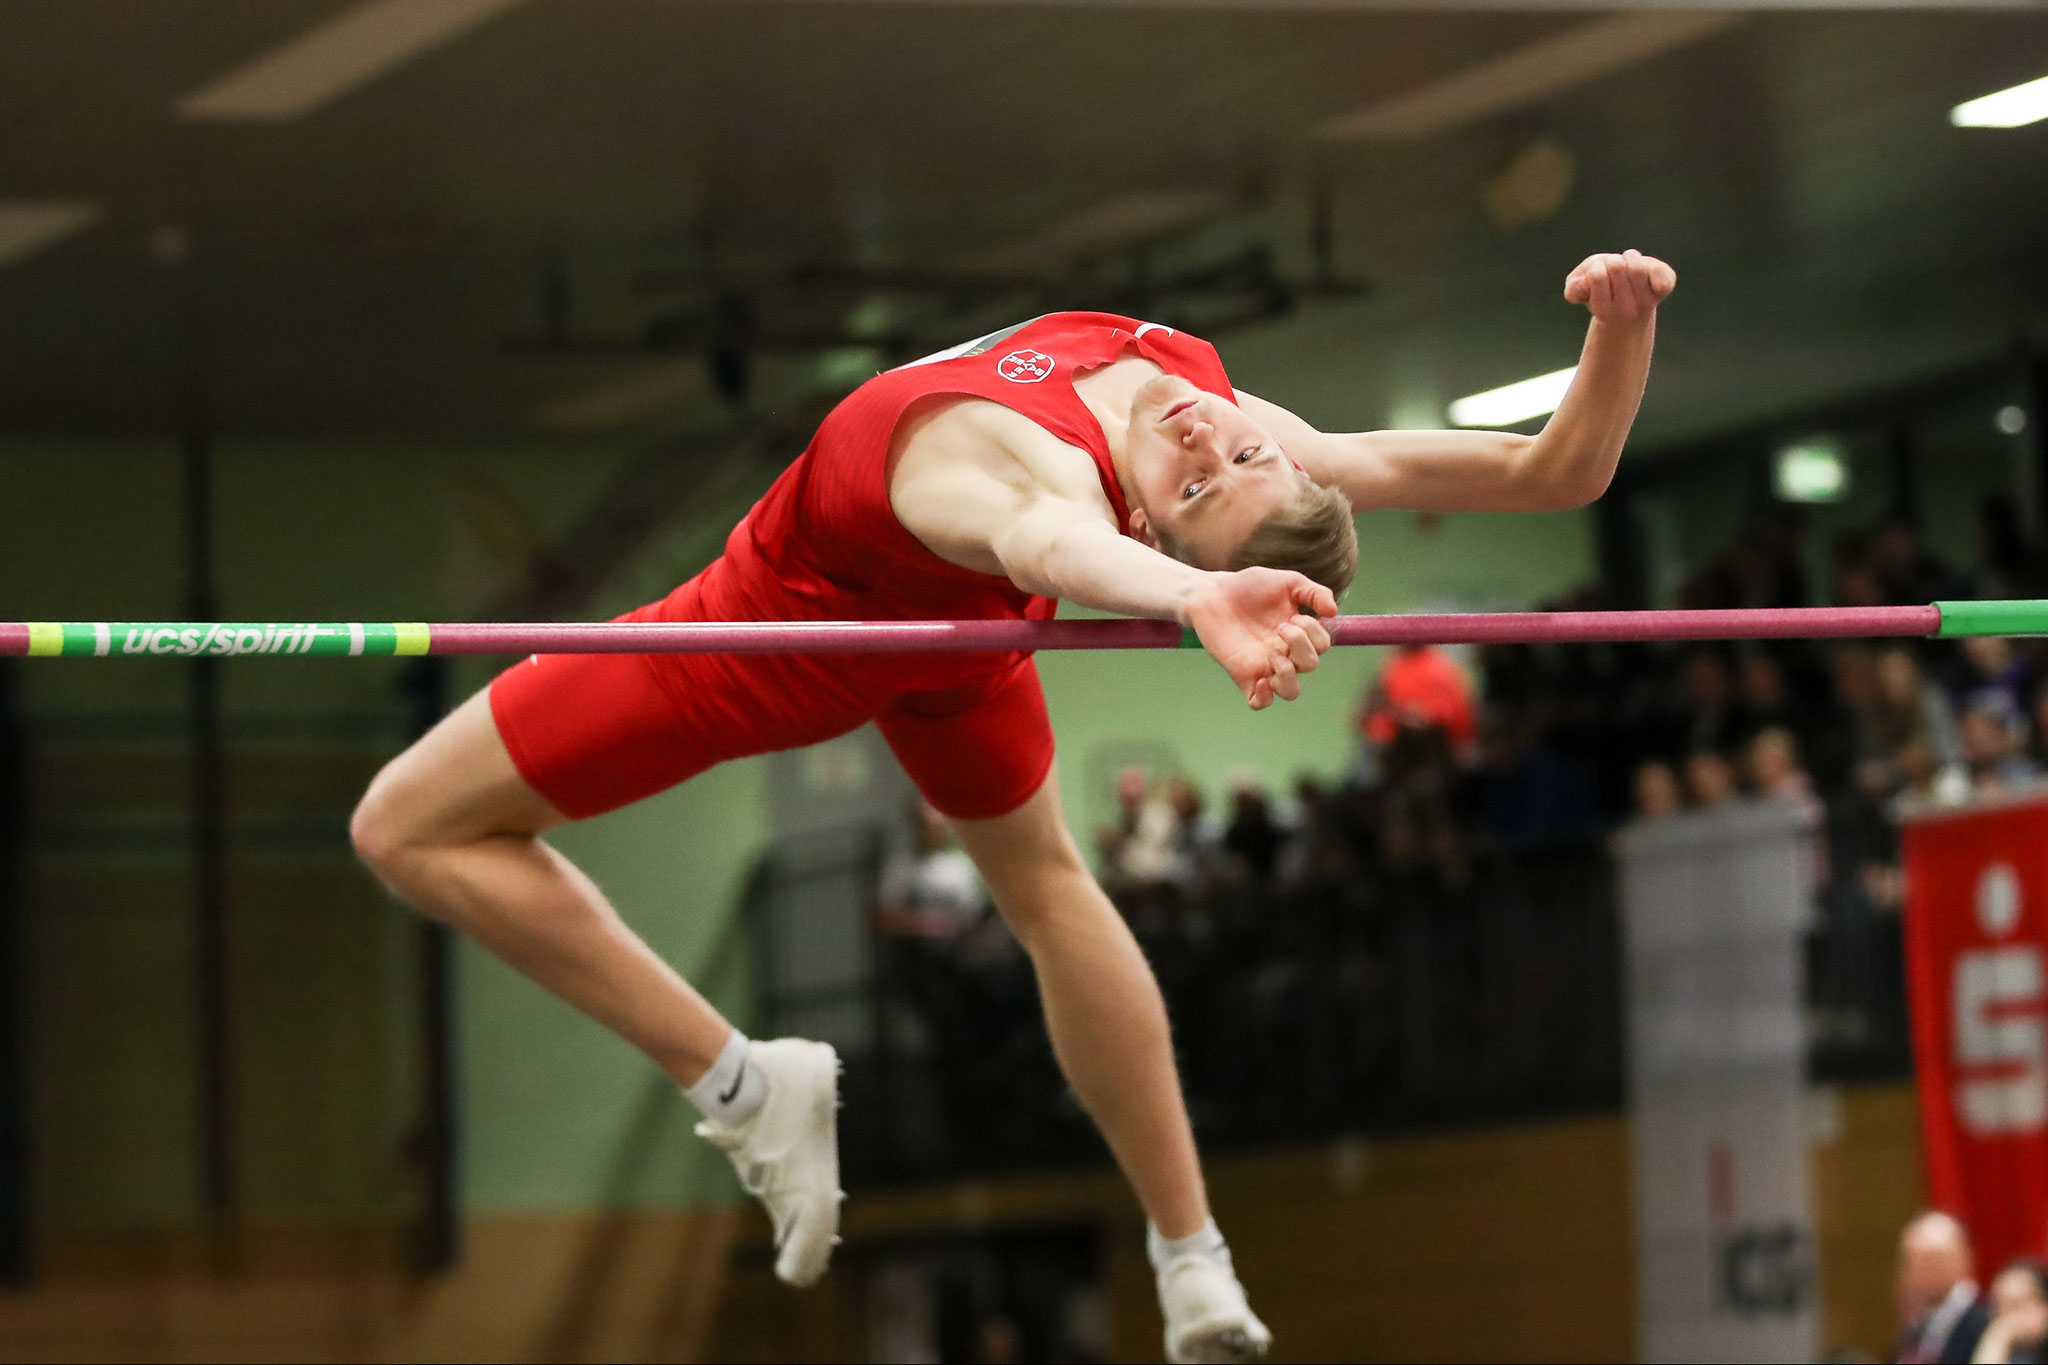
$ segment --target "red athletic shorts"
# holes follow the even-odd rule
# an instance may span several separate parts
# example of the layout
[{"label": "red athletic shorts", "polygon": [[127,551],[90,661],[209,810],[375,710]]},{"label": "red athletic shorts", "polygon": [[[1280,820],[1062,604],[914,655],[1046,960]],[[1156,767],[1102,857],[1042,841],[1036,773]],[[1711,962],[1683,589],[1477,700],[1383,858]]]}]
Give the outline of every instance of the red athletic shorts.
[{"label": "red athletic shorts", "polygon": [[[544,655],[516,664],[493,681],[489,699],[498,729],[521,776],[565,815],[580,820],[644,799],[728,759],[818,743],[874,720],[925,798],[943,814],[960,818],[988,818],[1011,812],[1037,791],[1052,766],[1054,741],[1039,679],[1029,657],[1010,657],[980,669],[955,658],[945,687],[918,687],[918,656],[901,656],[893,669],[886,656],[732,654],[728,655]],[[620,620],[788,619],[758,612],[763,594],[739,583],[730,561],[721,559],[666,598],[623,615]]]}]

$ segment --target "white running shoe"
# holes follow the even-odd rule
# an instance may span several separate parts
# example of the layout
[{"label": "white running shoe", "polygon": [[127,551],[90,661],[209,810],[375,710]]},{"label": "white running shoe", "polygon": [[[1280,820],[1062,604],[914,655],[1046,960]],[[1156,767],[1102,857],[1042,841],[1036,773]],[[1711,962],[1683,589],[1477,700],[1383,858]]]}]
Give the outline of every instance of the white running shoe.
[{"label": "white running shoe", "polygon": [[775,1269],[778,1278],[795,1287],[807,1287],[822,1277],[837,1241],[841,1201],[836,1125],[839,1060],[829,1044],[796,1039],[751,1042],[746,1063],[761,1068],[768,1091],[761,1109],[743,1125],[731,1129],[708,1120],[697,1124],[696,1133],[727,1152],[745,1189],[760,1199],[771,1217],[778,1254]]},{"label": "white running shoe", "polygon": [[1228,1262],[1214,1256],[1194,1251],[1174,1258],[1158,1273],[1158,1285],[1165,1325],[1166,1358],[1177,1365],[1202,1365],[1251,1361],[1264,1356],[1271,1345],[1271,1333],[1250,1310],[1245,1293]]}]

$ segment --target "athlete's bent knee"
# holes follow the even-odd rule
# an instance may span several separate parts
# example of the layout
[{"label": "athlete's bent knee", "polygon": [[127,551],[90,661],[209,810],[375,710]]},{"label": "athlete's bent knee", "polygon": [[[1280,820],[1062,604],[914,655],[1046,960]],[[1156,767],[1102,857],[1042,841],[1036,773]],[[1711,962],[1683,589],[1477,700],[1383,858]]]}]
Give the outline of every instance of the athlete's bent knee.
[{"label": "athlete's bent knee", "polygon": [[351,843],[358,857],[387,883],[401,889],[411,856],[419,847],[410,823],[404,816],[402,804],[396,797],[391,767],[387,766],[373,781],[352,812],[349,829]]}]

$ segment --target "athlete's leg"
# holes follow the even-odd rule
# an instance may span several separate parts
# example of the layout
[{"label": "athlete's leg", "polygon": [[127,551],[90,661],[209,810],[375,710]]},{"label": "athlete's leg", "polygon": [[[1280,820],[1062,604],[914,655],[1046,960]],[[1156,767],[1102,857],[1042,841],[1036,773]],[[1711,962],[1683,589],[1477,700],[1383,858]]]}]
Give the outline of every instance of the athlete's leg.
[{"label": "athlete's leg", "polygon": [[1065,825],[1055,775],[1051,773],[1023,806],[993,819],[955,819],[955,829],[988,883],[993,899],[1034,963],[1054,1050],[1070,1083],[1103,1133],[1153,1225],[1168,1239],[1188,1236],[1203,1228],[1210,1217],[1192,1131],[1181,1093],[1163,1000],[1152,972],[1122,918],[1088,870]]},{"label": "athlete's leg", "polygon": [[355,812],[350,831],[357,851],[385,883],[420,910],[461,930],[521,972],[633,1043],[687,1088],[704,1076],[733,1032],[728,1022],[624,924],[594,883],[538,836],[566,818],[521,777],[501,739],[486,691],[464,703],[378,775]]}]

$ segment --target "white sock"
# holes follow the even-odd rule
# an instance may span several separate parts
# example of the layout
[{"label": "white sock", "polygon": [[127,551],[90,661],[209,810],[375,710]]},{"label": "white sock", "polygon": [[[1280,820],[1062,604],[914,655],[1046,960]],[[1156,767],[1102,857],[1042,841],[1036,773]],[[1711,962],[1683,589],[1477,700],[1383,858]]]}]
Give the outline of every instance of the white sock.
[{"label": "white sock", "polygon": [[1198,1230],[1184,1237],[1172,1239],[1164,1238],[1155,1226],[1147,1224],[1147,1256],[1155,1271],[1161,1271],[1173,1260],[1183,1255],[1192,1253],[1206,1255],[1228,1267],[1232,1264],[1230,1250],[1212,1217]]},{"label": "white sock", "polygon": [[686,1088],[684,1094],[705,1118],[727,1128],[741,1127],[760,1110],[768,1095],[767,1079],[760,1068],[749,1064],[750,1040],[736,1028],[713,1065],[696,1083]]}]

